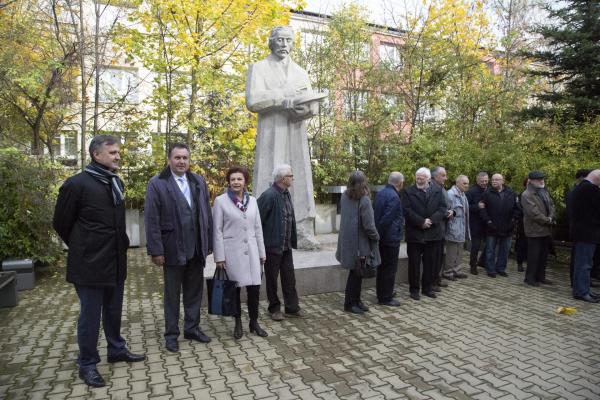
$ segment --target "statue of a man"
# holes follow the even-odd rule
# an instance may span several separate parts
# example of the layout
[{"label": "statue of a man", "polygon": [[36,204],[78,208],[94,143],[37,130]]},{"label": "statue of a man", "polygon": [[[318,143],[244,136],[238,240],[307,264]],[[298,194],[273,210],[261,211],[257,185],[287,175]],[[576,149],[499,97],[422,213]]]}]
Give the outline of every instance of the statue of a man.
[{"label": "statue of a man", "polygon": [[311,167],[305,121],[318,113],[318,94],[313,93],[307,72],[294,62],[289,56],[294,44],[294,31],[289,27],[275,27],[269,36],[269,46],[271,53],[268,57],[250,66],[248,72],[246,88],[246,105],[250,111],[258,113],[258,127],[253,178],[253,190],[256,198],[273,183],[272,172],[275,166],[282,164],[291,165],[294,176],[294,184],[291,190],[297,224],[299,248],[318,248],[320,244],[315,240],[313,224],[315,213]]}]

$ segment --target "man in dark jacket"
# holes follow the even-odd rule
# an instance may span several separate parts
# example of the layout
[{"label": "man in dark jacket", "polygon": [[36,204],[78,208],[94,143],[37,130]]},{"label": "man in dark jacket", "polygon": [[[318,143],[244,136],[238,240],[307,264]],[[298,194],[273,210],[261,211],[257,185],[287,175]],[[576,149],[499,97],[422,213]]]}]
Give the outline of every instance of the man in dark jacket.
[{"label": "man in dark jacket", "polygon": [[[414,300],[420,300],[419,289],[426,296],[433,298],[437,297],[432,288],[433,284],[435,263],[439,260],[440,242],[445,234],[442,228],[442,220],[447,214],[447,206],[441,190],[438,186],[430,184],[431,175],[429,169],[423,167],[418,169],[415,175],[416,183],[404,190],[402,200],[404,214],[406,222],[406,237],[409,268],[408,272],[410,295]],[[423,271],[421,276],[421,260],[423,265]]]},{"label": "man in dark jacket", "polygon": [[544,173],[537,171],[531,171],[528,176],[528,181],[526,190],[521,194],[521,205],[523,213],[523,224],[525,235],[527,238],[527,268],[526,272],[525,283],[532,286],[539,286],[539,284],[550,284],[551,282],[545,278],[545,272],[548,253],[551,245],[552,235],[552,228],[555,223],[555,213],[554,204],[545,186]]},{"label": "man in dark jacket", "polygon": [[476,177],[476,185],[474,185],[465,193],[469,203],[469,226],[471,235],[470,250],[470,273],[474,275],[478,275],[477,265],[485,266],[485,221],[481,218],[480,209],[478,205],[482,198],[483,194],[488,187],[489,177],[487,172],[480,171]]},{"label": "man in dark jacket", "polygon": [[[575,189],[587,176],[592,170],[588,169],[580,169],[576,171],[575,178],[575,183],[571,189],[567,193],[565,197],[565,209],[569,226],[569,235],[572,241],[573,236],[571,223],[572,217],[572,196]],[[575,253],[575,249],[574,244],[571,248],[569,277],[570,275],[571,288],[573,285],[574,265]],[[595,253],[598,254],[598,248]]]},{"label": "man in dark jacket", "polygon": [[275,167],[273,172],[274,182],[270,188],[263,192],[257,200],[261,218],[266,256],[266,261],[264,266],[267,296],[269,303],[268,309],[272,319],[276,321],[284,320],[284,316],[281,312],[281,303],[277,293],[279,273],[281,276],[281,281],[284,303],[285,315],[289,317],[306,317],[305,311],[300,308],[296,286],[292,250],[297,248],[296,220],[289,190],[293,182],[293,175],[290,165],[282,164]]},{"label": "man in dark jacket", "polygon": [[488,276],[494,278],[498,275],[508,277],[506,270],[510,248],[512,234],[514,226],[514,219],[518,217],[520,211],[516,199],[515,193],[508,187],[504,187],[504,177],[497,173],[492,175],[491,184],[492,187],[483,194],[482,199],[479,205],[481,218],[486,222],[486,268]]},{"label": "man in dark jacket", "polygon": [[575,253],[573,287],[573,298],[592,303],[600,303],[600,296],[593,294],[590,290],[590,272],[592,268],[595,249],[600,242],[600,168],[589,173],[585,179],[574,189],[571,199],[572,203],[571,218],[571,226],[572,238],[575,244]]},{"label": "man in dark jacket", "polygon": [[77,328],[79,376],[90,386],[103,387],[105,382],[95,366],[100,360],[97,348],[101,316],[107,343],[108,362],[126,361],[131,362],[143,361],[146,356],[130,353],[120,333],[124,284],[127,273],[127,250],[129,243],[125,227],[124,190],[123,183],[116,173],[120,159],[118,139],[107,135],[98,135],[91,140],[89,151],[92,160],[83,172],[67,179],[60,189],[53,219],[53,227],[69,248],[67,262],[66,280],[74,285],[80,301],[80,312]]},{"label": "man in dark jacket", "polygon": [[375,224],[380,237],[379,246],[381,258],[381,265],[377,268],[376,285],[376,291],[379,304],[390,306],[400,306],[400,302],[393,298],[393,292],[398,263],[398,259],[400,244],[403,234],[403,218],[402,205],[399,193],[403,186],[404,178],[400,172],[392,172],[389,176],[387,186],[377,193],[374,204],[374,212]]},{"label": "man in dark jacket", "polygon": [[184,338],[206,343],[210,342],[210,338],[199,329],[200,313],[204,279],[203,273],[206,258],[212,251],[212,215],[210,204],[209,190],[205,181],[202,177],[190,171],[190,151],[186,144],[176,143],[169,149],[168,166],[160,173],[149,181],[145,202],[145,223],[147,242],[147,251],[154,264],[163,268],[164,284],[165,345],[168,351],[176,353],[179,349],[177,339],[180,333],[179,326],[179,317],[181,294],[183,290],[184,320]]}]

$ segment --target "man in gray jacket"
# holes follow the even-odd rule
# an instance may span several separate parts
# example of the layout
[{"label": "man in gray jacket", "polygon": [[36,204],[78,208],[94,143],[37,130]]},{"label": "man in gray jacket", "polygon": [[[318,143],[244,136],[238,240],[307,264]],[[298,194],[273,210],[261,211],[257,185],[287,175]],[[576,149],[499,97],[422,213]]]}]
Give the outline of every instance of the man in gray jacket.
[{"label": "man in gray jacket", "polygon": [[536,171],[531,171],[528,176],[528,182],[526,190],[521,194],[521,204],[523,212],[523,220],[528,249],[527,256],[527,268],[526,272],[525,283],[532,286],[539,286],[540,283],[545,284],[551,284],[551,282],[545,278],[545,271],[548,253],[551,243],[552,228],[555,223],[555,210],[554,205],[546,188],[544,180],[545,176],[542,172]]},{"label": "man in gray jacket", "polygon": [[203,272],[206,257],[212,252],[212,217],[207,184],[201,176],[190,172],[190,154],[188,146],[182,143],[176,143],[169,150],[168,165],[161,173],[150,180],[146,194],[145,207],[145,222],[147,241],[147,251],[155,265],[163,267],[164,277],[164,292],[165,340],[167,351],[178,352],[180,298],[183,290],[184,320],[184,338],[206,343],[211,341],[199,328],[201,303],[204,279]]},{"label": "man in gray jacket", "polygon": [[469,213],[469,204],[467,199],[465,193],[469,188],[469,180],[467,176],[463,175],[459,175],[456,180],[454,185],[448,192],[448,196],[449,208],[452,213],[452,218],[447,221],[445,238],[446,242],[446,258],[444,268],[443,276],[447,279],[451,280],[467,278],[467,274],[461,272],[461,263],[464,244],[465,240],[470,240]]}]

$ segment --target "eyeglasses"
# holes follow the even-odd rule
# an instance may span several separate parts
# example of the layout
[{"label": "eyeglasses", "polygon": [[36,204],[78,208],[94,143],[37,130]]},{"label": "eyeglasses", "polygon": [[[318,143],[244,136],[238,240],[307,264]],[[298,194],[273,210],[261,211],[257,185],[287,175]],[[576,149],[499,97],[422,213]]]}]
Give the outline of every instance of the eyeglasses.
[{"label": "eyeglasses", "polygon": [[286,175],[283,177],[290,178],[294,178],[294,175],[292,174],[288,175]]}]

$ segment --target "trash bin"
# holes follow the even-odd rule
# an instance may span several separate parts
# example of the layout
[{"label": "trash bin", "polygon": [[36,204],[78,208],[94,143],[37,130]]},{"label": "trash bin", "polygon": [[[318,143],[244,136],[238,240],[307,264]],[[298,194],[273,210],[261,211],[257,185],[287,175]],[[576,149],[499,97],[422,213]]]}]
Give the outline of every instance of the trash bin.
[{"label": "trash bin", "polygon": [[35,274],[33,262],[31,259],[9,259],[2,262],[2,271],[15,271],[17,275],[16,276],[16,284],[17,290],[26,290],[33,289],[35,282]]},{"label": "trash bin", "polygon": [[16,286],[16,276],[17,274],[14,270],[9,272],[0,272],[0,307],[14,307],[18,305],[18,296]]}]

